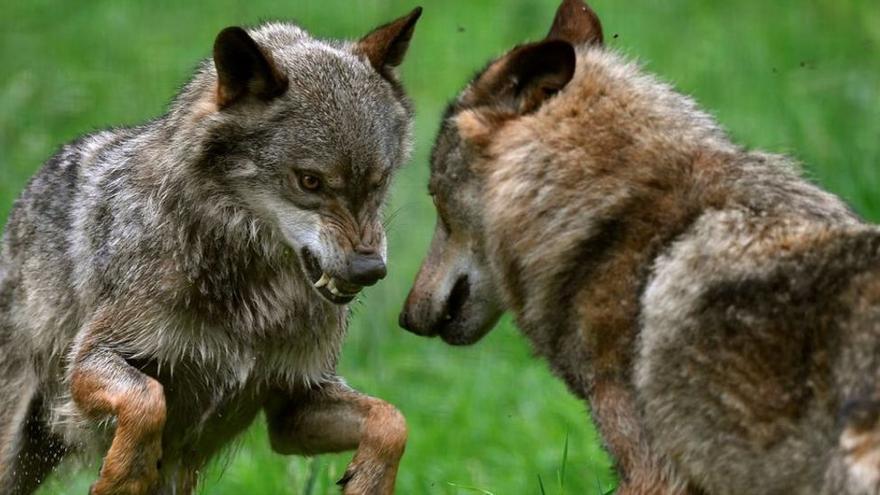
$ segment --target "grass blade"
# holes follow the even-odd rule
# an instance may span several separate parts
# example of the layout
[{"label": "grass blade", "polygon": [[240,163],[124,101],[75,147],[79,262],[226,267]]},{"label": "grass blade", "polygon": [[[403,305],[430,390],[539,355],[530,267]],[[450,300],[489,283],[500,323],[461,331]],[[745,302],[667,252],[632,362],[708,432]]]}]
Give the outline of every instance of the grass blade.
[{"label": "grass blade", "polygon": [[484,495],[496,495],[492,492],[481,488],[471,486],[461,485],[451,482],[447,482],[448,485],[457,488],[464,490],[483,494]]},{"label": "grass blade", "polygon": [[566,432],[561,466],[558,472],[558,480],[560,495],[564,494],[565,490],[564,491],[565,475],[568,455],[569,441],[569,436]]},{"label": "grass blade", "polygon": [[321,461],[318,457],[314,457],[309,464],[307,479],[303,491],[303,495],[312,495],[314,491],[322,465]]}]

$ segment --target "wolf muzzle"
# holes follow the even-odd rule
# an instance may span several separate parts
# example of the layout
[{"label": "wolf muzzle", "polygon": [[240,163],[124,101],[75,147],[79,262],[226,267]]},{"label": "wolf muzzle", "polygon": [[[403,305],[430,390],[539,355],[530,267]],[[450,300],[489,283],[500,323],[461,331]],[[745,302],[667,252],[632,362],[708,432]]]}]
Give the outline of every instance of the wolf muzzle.
[{"label": "wolf muzzle", "polygon": [[369,253],[357,252],[351,256],[348,262],[348,266],[347,281],[362,286],[372,286],[387,275],[386,264],[380,255],[374,251],[367,252]]}]

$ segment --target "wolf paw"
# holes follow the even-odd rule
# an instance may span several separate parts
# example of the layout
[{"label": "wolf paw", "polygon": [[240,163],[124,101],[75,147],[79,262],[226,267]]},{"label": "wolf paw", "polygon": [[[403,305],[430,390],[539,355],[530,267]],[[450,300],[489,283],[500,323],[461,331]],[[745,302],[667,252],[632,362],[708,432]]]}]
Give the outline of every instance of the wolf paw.
[{"label": "wolf paw", "polygon": [[393,482],[394,478],[388,476],[388,467],[380,464],[374,465],[367,463],[354,463],[348,467],[343,475],[336,483],[341,487],[343,495],[389,495],[393,494]]},{"label": "wolf paw", "polygon": [[336,482],[336,486],[337,485],[344,489],[347,484],[353,479],[354,475],[354,471],[350,468],[345,471],[345,472],[341,478]]},{"label": "wolf paw", "polygon": [[156,450],[145,447],[144,452],[153,454],[147,454],[145,459],[137,459],[140,462],[124,464],[103,462],[99,478],[90,488],[89,495],[145,495],[155,493],[160,483],[160,474],[161,460],[157,459]]},{"label": "wolf paw", "polygon": [[156,476],[145,477],[138,479],[132,479],[116,482],[100,479],[90,487],[89,495],[147,495],[155,492],[158,480],[158,473]]}]

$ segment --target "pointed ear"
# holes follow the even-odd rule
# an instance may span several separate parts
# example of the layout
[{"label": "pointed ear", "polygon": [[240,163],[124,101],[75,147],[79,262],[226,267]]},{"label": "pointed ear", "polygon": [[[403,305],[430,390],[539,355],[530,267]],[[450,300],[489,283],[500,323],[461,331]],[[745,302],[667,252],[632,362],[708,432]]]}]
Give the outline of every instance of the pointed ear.
[{"label": "pointed ear", "polygon": [[581,0],[563,0],[558,9],[551,28],[546,39],[558,39],[566,41],[574,45],[588,44],[603,45],[603,33],[600,21],[596,13],[585,3]]},{"label": "pointed ear", "polygon": [[416,24],[422,13],[422,7],[417,7],[405,16],[375,29],[360,40],[355,47],[356,52],[365,55],[375,69],[384,77],[389,78],[391,69],[401,64],[408,47]]},{"label": "pointed ear", "polygon": [[465,105],[493,105],[500,106],[521,115],[535,111],[549,98],[564,88],[574,75],[576,63],[575,49],[568,42],[560,40],[551,40],[524,45],[516,48],[490,66],[471,87],[471,91],[464,99]]},{"label": "pointed ear", "polygon": [[288,84],[287,78],[276,66],[270,54],[263,51],[244,29],[237,27],[227,27],[219,33],[214,43],[213,56],[218,77],[217,96],[217,104],[220,109],[225,108],[249,94],[263,100],[269,100],[280,95],[286,91]]}]

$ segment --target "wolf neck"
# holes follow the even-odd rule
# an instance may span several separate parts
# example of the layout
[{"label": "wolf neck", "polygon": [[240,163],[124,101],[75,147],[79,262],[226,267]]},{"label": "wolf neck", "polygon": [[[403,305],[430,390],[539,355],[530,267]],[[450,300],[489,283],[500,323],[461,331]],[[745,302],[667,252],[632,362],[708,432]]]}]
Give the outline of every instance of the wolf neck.
[{"label": "wolf neck", "polygon": [[[655,259],[666,245],[687,229],[705,207],[700,200],[683,190],[645,189],[634,187],[628,190],[619,189],[615,198],[587,198],[579,204],[551,207],[568,209],[555,218],[532,217],[530,222],[538,225],[536,229],[526,225],[528,214],[546,210],[539,204],[528,205],[531,212],[521,212],[521,224],[506,227],[504,236],[516,236],[495,244],[502,283],[506,291],[506,299],[520,326],[532,341],[538,353],[561,365],[557,370],[577,395],[588,396],[597,376],[628,383],[640,315],[639,299]],[[495,236],[499,230],[489,227]],[[581,374],[586,369],[591,369],[588,375]]]},{"label": "wolf neck", "polygon": [[640,295],[654,260],[664,247],[688,227],[703,210],[726,202],[720,188],[714,187],[738,152],[707,115],[700,113],[691,102],[609,53],[589,50],[579,55],[579,72],[561,96],[547,103],[538,113],[500,131],[485,184],[488,194],[486,234],[507,304],[539,353],[549,358],[574,392],[586,398],[599,376],[627,384],[638,328]]}]

